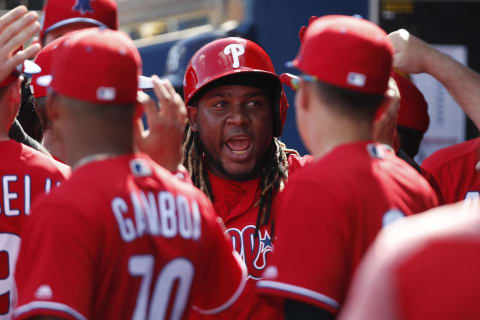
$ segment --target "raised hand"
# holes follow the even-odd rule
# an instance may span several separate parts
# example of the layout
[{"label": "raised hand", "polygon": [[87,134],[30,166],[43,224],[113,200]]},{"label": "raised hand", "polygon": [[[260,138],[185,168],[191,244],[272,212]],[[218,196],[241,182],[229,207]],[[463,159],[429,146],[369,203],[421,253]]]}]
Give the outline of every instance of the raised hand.
[{"label": "raised hand", "polygon": [[33,44],[22,50],[14,52],[36,33],[40,30],[40,26],[37,13],[30,11],[29,12],[25,6],[19,6],[0,17],[0,82],[13,72],[14,69],[26,59],[31,58],[40,50],[40,44]]},{"label": "raised hand", "polygon": [[156,76],[152,76],[154,93],[158,99],[158,106],[149,96],[142,92],[139,92],[138,100],[143,106],[147,119],[149,130],[146,132],[138,122],[136,131],[135,140],[137,146],[139,150],[148,154],[154,160],[168,170],[173,172],[178,170],[182,159],[182,150],[183,134],[187,119],[187,115],[186,108],[182,99],[175,91],[169,80],[162,80]]}]

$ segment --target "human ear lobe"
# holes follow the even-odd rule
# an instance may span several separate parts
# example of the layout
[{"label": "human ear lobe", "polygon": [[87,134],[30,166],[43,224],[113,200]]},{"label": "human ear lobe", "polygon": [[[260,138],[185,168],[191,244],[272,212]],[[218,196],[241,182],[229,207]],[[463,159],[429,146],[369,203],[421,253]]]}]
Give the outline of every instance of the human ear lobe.
[{"label": "human ear lobe", "polygon": [[187,115],[190,127],[193,132],[197,132],[198,130],[197,118],[198,112],[198,108],[196,107],[191,106],[187,106]]},{"label": "human ear lobe", "polygon": [[298,90],[297,90],[295,99],[295,103],[296,107],[301,109],[303,111],[308,111],[311,98],[310,96],[311,92],[311,88],[303,81],[300,81]]},{"label": "human ear lobe", "polygon": [[48,94],[45,106],[46,115],[49,122],[52,122],[58,118],[59,114],[58,108],[55,102],[55,95],[53,94]]}]

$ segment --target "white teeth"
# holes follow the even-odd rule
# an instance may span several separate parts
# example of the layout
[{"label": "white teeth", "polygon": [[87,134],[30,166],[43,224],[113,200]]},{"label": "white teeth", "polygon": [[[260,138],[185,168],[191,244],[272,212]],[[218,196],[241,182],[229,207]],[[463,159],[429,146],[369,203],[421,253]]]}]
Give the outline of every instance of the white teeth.
[{"label": "white teeth", "polygon": [[241,155],[248,153],[247,152],[246,150],[242,151],[239,151],[231,150],[234,154]]}]

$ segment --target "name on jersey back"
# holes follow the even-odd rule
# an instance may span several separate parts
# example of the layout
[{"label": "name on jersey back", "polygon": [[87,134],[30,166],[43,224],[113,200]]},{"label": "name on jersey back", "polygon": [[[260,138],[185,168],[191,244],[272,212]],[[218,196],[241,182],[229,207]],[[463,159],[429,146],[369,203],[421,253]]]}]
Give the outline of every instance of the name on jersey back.
[{"label": "name on jersey back", "polygon": [[201,236],[201,218],[198,204],[195,200],[189,199],[183,195],[174,195],[168,191],[150,192],[136,191],[138,192],[131,192],[128,200],[121,197],[115,197],[111,203],[111,208],[117,222],[121,237],[126,242],[131,242],[137,238],[148,234],[168,238],[173,238],[179,236],[188,240],[199,240]]}]

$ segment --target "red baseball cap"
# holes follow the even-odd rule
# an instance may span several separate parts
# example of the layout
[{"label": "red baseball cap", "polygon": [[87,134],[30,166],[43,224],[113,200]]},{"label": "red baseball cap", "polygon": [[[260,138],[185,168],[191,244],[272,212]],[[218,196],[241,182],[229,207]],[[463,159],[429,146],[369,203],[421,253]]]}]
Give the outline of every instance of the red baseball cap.
[{"label": "red baseball cap", "polygon": [[103,27],[115,30],[118,30],[118,10],[115,0],[47,0],[47,1],[43,9],[43,25],[40,34],[40,38],[42,41],[48,32],[66,25],[82,22],[92,24],[92,26]]},{"label": "red baseball cap", "polygon": [[57,39],[56,39],[43,48],[37,55],[35,59],[35,63],[40,66],[41,72],[36,74],[32,76],[31,87],[35,98],[38,98],[47,96],[47,87],[39,85],[36,80],[40,77],[51,74],[51,66],[54,54],[56,53],[57,49],[62,42],[70,36],[66,35]]},{"label": "red baseball cap", "polygon": [[104,104],[127,103],[136,103],[138,88],[152,88],[151,78],[143,77],[139,79],[141,72],[141,59],[139,53],[132,40],[123,32],[106,29],[90,28],[73,33],[58,43],[58,47],[54,49],[55,59],[51,59],[51,74],[39,77],[36,82],[41,86],[48,86],[58,93],[79,100]]},{"label": "red baseball cap", "polygon": [[428,113],[428,105],[421,91],[409,80],[403,76],[395,72],[392,72],[392,76],[396,82],[400,93],[400,105],[398,114],[397,125],[415,129],[424,133],[428,130],[430,120]]},{"label": "red baseball cap", "polygon": [[299,52],[292,65],[304,73],[315,77],[319,80],[339,87],[371,94],[382,94],[386,91],[391,70],[393,47],[385,32],[378,26],[362,18],[338,15],[329,15],[315,19],[306,29]]},{"label": "red baseball cap", "polygon": [[[9,76],[7,76],[4,80],[0,82],[0,87],[5,87],[12,83],[13,82],[23,73],[30,75],[32,75],[37,74],[41,72],[41,68],[35,63],[29,60],[24,60],[24,62],[18,65]],[[17,53],[18,51],[23,50],[23,46],[22,46],[15,50],[13,54]]]}]

